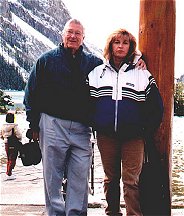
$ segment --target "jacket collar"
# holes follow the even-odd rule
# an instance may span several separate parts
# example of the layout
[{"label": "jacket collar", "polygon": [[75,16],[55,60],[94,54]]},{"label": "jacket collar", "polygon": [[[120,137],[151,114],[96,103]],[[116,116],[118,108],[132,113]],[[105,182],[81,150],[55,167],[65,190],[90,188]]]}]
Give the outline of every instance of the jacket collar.
[{"label": "jacket collar", "polygon": [[[70,49],[65,48],[63,43],[60,43],[58,47],[57,46],[56,51],[57,55],[60,55],[64,53],[68,55],[72,56]],[[80,46],[75,55],[76,56],[78,56],[82,54],[83,50],[83,46]]]},{"label": "jacket collar", "polygon": [[[121,70],[122,68],[124,72],[126,72],[135,68],[135,66],[139,59],[141,58],[142,54],[139,50],[137,50],[135,55],[133,63],[130,64],[126,63],[122,63],[121,67],[120,68]],[[117,73],[119,71],[116,69],[112,60],[109,60],[104,63],[105,64],[105,68],[107,67],[111,69],[112,71],[112,67]]]}]

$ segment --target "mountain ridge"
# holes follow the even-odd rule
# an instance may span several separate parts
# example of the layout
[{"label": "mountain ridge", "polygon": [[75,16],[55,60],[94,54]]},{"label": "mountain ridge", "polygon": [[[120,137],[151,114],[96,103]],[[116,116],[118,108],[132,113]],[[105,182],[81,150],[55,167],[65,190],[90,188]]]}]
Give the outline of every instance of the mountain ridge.
[{"label": "mountain ridge", "polygon": [[[63,2],[56,0],[17,0],[1,0],[0,5],[0,20],[1,24],[0,29],[0,39],[1,43],[0,54],[0,89],[23,90],[28,79],[31,67],[37,58],[43,53],[57,46],[61,41],[61,32],[67,20],[71,18],[70,13]],[[86,51],[94,53],[101,56],[101,50],[92,45],[88,42],[85,41],[84,48]]]},{"label": "mountain ridge", "polygon": [[[57,46],[61,41],[61,33],[65,24],[71,17],[70,13],[66,6],[62,1],[54,0],[0,0],[0,39],[1,43],[0,52],[0,89],[5,90],[11,89],[14,90],[23,90],[28,79],[32,65],[41,54]],[[102,58],[102,50],[90,43],[89,43],[85,37],[84,48],[86,51],[91,52]],[[176,82],[184,82],[184,74],[180,78],[176,79]]]}]

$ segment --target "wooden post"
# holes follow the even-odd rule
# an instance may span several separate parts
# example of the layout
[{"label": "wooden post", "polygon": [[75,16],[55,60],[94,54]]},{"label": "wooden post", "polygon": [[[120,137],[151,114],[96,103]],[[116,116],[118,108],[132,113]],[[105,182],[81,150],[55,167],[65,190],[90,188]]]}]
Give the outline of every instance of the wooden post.
[{"label": "wooden post", "polygon": [[168,174],[168,184],[169,196],[170,203],[168,204],[171,212],[171,176],[172,172],[171,167],[171,149],[172,141],[171,132],[172,128],[173,106],[174,82],[174,67],[175,45],[175,21],[176,17],[175,0],[140,0],[140,12],[139,35],[139,48],[142,52],[144,56],[149,70],[153,75],[156,80],[163,99],[164,105],[164,116],[163,121],[156,137],[156,144],[160,152],[161,156],[163,160],[163,164]]}]

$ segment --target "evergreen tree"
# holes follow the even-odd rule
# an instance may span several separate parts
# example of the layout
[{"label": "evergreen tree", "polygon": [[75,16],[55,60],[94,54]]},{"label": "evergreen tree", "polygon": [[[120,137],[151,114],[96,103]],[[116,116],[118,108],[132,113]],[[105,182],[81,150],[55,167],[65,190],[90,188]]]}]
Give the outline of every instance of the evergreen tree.
[{"label": "evergreen tree", "polygon": [[182,82],[177,82],[175,85],[174,100],[174,111],[175,115],[180,116],[184,116],[184,83]]},{"label": "evergreen tree", "polygon": [[8,106],[14,106],[12,100],[11,96],[7,95],[0,89],[0,113],[6,113],[8,110]]},{"label": "evergreen tree", "polygon": [[4,90],[9,89],[15,90],[19,90],[19,91],[24,89],[25,87],[25,82],[22,76],[19,71],[19,68],[14,65],[15,64],[10,64],[5,60],[3,56],[0,55],[0,89]]}]

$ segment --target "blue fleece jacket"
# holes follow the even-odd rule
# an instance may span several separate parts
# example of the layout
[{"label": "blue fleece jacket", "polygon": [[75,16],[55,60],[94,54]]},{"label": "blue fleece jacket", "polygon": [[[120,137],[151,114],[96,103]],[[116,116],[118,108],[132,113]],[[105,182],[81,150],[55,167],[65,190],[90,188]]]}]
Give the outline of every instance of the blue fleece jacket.
[{"label": "blue fleece jacket", "polygon": [[92,70],[97,66],[103,63],[102,60],[91,54],[84,52],[82,46],[78,51],[74,57],[69,50],[65,49],[63,45],[60,44],[57,48],[43,54],[37,61],[33,67],[27,84],[25,90],[24,104],[26,108],[27,119],[30,123],[30,127],[35,130],[39,130],[39,123],[40,113],[45,113],[58,118],[89,124],[89,114],[91,111],[90,100],[89,87],[86,81],[87,76],[91,70]]}]

